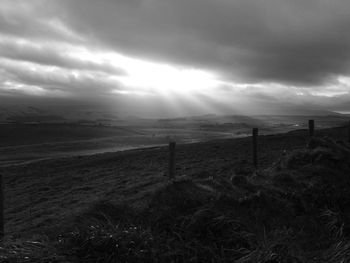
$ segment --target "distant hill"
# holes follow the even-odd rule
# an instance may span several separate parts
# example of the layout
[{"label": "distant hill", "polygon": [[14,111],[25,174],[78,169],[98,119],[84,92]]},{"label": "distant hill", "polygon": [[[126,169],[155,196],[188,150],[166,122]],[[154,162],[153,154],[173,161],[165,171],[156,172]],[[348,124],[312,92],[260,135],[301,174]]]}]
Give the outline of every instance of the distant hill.
[{"label": "distant hill", "polygon": [[49,123],[76,122],[83,119],[89,122],[96,122],[111,123],[114,121],[119,120],[118,116],[109,112],[101,111],[91,109],[81,110],[82,109],[77,110],[68,108],[66,109],[63,107],[59,108],[51,107],[36,107],[28,105],[11,105],[7,106],[0,106],[0,122],[5,122],[28,123],[32,122]]}]

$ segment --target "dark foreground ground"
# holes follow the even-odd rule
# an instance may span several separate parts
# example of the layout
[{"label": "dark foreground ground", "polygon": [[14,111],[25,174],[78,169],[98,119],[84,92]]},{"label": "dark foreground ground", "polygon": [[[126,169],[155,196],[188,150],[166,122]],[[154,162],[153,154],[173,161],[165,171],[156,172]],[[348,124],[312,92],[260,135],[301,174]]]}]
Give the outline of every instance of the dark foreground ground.
[{"label": "dark foreground ground", "polygon": [[0,172],[5,178],[5,202],[6,238],[0,250],[0,262],[350,262],[350,152],[346,127],[318,131],[317,138],[309,142],[306,131],[296,131],[285,134],[264,136],[259,137],[259,170],[254,173],[251,163],[251,138],[231,139],[177,146],[176,180],[172,181],[167,178],[168,150],[164,147],[42,161],[26,165],[0,168]]}]

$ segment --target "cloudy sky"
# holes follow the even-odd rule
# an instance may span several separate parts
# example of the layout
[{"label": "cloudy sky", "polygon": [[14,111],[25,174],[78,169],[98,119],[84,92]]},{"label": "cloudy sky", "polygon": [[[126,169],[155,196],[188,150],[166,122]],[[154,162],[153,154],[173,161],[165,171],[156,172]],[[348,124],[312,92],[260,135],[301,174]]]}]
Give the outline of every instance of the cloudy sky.
[{"label": "cloudy sky", "polygon": [[136,115],[144,117],[156,117],[190,115],[214,113],[219,114],[280,114],[312,109],[339,111],[350,111],[350,1],[344,0],[97,0],[0,0],[0,95],[1,105],[20,104],[43,107],[67,108],[69,104],[73,110],[103,110],[119,115]]}]

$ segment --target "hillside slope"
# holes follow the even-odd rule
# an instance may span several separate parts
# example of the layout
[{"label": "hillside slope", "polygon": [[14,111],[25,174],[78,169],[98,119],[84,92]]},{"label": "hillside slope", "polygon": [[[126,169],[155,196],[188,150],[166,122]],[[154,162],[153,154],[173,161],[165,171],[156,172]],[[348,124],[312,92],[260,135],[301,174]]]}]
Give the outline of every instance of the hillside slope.
[{"label": "hillside slope", "polygon": [[177,180],[169,181],[165,175],[167,168],[167,148],[148,149],[45,161],[17,167],[2,168],[0,172],[5,175],[6,217],[7,242],[3,251],[7,258],[16,257],[10,252],[15,250],[12,243],[28,236],[36,242],[28,245],[27,241],[17,245],[28,258],[35,260],[44,256],[40,251],[47,251],[46,258],[69,262],[143,262],[240,262],[343,262],[350,259],[350,245],[348,241],[350,224],[350,147],[344,140],[348,131],[344,128],[318,131],[318,138],[308,141],[305,130],[280,135],[260,136],[259,141],[260,170],[254,172],[250,163],[251,138],[218,141],[177,146]]}]

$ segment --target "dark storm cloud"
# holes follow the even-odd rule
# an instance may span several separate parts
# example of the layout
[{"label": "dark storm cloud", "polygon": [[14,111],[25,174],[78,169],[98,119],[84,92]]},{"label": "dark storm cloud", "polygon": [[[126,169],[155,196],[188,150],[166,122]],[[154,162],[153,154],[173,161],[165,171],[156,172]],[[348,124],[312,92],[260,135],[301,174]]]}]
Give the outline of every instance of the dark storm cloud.
[{"label": "dark storm cloud", "polygon": [[69,12],[70,23],[77,29],[94,36],[95,40],[130,53],[152,58],[216,70],[236,80],[248,82],[280,82],[298,85],[323,84],[336,75],[349,75],[350,37],[346,32],[350,25],[350,2],[346,0],[310,0],[306,1],[296,0],[216,0],[137,0],[133,1],[107,0],[102,1],[80,0],[76,1],[64,1]]},{"label": "dark storm cloud", "polygon": [[66,19],[65,14],[66,12],[57,5],[55,1],[49,0],[33,0],[29,1],[17,0],[1,0],[0,5],[0,33],[14,36],[18,36],[22,38],[29,38],[38,41],[44,41],[48,39],[55,40],[63,40],[71,42],[80,42],[84,40],[75,32],[70,29],[62,22]]},{"label": "dark storm cloud", "polygon": [[62,43],[56,44],[55,42],[45,45],[40,44],[33,42],[29,42],[18,44],[11,38],[0,40],[0,56],[21,62],[22,61],[36,63],[41,65],[59,67],[67,69],[81,69],[105,72],[115,75],[126,75],[125,71],[111,64],[110,62],[106,61],[100,63],[89,61],[80,60],[66,54],[66,52],[75,47]]},{"label": "dark storm cloud", "polygon": [[[1,69],[2,67],[1,75],[10,76],[6,79],[11,79],[10,84],[11,82],[18,83],[21,87],[20,83],[41,89],[48,97],[52,92],[55,96],[57,93],[68,94],[73,97],[81,97],[79,98],[94,97],[97,99],[98,95],[109,94],[116,90],[124,90],[123,85],[117,81],[108,79],[109,74],[97,71],[91,71],[93,72],[85,71],[76,73],[68,72],[64,69],[57,68],[47,71],[44,66],[39,66],[35,64],[31,64],[25,63],[19,64],[11,60],[4,60],[0,62]],[[34,66],[33,70],[29,68]],[[19,92],[15,89],[16,92]]]}]

